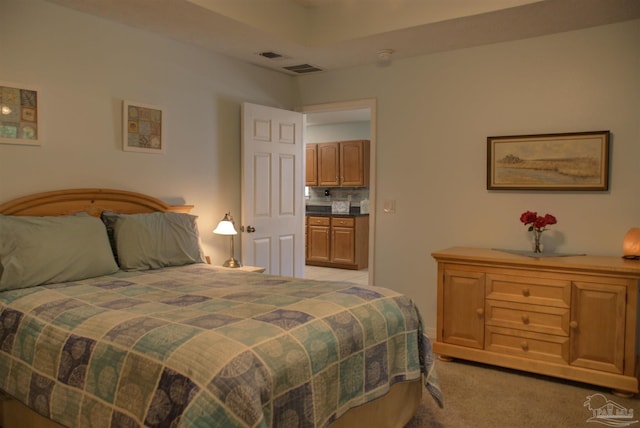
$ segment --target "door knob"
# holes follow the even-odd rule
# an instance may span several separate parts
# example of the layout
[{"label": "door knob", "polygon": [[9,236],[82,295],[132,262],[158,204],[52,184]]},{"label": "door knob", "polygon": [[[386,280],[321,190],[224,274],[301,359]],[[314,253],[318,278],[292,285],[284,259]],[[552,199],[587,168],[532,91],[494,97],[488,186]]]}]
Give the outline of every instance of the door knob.
[{"label": "door knob", "polygon": [[247,233],[251,233],[255,232],[256,229],[252,226],[250,226],[250,225],[246,227],[246,229]]}]

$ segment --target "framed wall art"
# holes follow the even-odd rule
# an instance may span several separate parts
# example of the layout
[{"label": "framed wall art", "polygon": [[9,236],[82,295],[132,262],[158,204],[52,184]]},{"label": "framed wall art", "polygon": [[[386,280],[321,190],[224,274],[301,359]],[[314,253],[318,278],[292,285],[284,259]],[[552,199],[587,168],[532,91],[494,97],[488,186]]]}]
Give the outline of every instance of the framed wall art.
[{"label": "framed wall art", "polygon": [[124,100],[123,103],[123,150],[127,151],[153,153],[164,153],[165,148],[164,127],[164,115],[161,107]]},{"label": "framed wall art", "polygon": [[9,144],[32,145],[40,145],[41,142],[39,120],[39,94],[36,89],[19,84],[4,83],[0,82],[0,143]]},{"label": "framed wall art", "polygon": [[495,136],[487,138],[487,190],[565,190],[604,191],[608,190],[609,164],[609,149],[610,131],[592,131],[585,132],[513,136]]}]

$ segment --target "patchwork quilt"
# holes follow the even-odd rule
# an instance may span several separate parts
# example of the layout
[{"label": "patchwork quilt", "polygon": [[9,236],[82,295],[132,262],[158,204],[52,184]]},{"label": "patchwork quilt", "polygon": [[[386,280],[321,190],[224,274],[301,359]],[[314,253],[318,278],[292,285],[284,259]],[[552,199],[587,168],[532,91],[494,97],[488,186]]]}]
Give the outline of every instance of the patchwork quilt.
[{"label": "patchwork quilt", "polygon": [[280,277],[222,269],[203,264],[141,272],[122,272],[85,280],[0,292],[0,389],[54,421],[70,427],[325,427],[351,408],[385,395],[393,383],[423,378],[426,387],[438,401],[441,397],[428,338],[423,335],[421,316],[410,299],[390,289]]}]

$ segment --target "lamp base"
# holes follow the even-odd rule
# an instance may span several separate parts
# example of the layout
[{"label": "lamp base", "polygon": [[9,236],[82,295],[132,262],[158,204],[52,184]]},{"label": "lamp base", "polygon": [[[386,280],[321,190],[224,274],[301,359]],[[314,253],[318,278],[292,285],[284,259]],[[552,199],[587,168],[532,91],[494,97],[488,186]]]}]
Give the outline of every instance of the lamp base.
[{"label": "lamp base", "polygon": [[237,268],[241,267],[240,263],[234,258],[230,258],[223,263],[223,267],[233,268]]}]

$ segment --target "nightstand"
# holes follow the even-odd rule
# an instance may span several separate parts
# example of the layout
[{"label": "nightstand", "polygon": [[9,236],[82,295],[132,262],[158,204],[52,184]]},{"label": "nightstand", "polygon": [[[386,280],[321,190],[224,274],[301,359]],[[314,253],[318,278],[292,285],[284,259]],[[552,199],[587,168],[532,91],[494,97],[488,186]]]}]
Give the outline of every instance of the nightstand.
[{"label": "nightstand", "polygon": [[243,271],[247,272],[262,273],[265,271],[265,267],[249,266],[242,266],[240,267],[234,268],[226,267],[222,267],[225,269]]},{"label": "nightstand", "polygon": [[[252,266],[244,266],[233,268],[221,266],[217,266],[226,269],[245,271],[246,272],[263,273],[266,269],[262,267]],[[207,264],[211,264],[211,260],[209,256],[205,256],[205,259]]]}]

